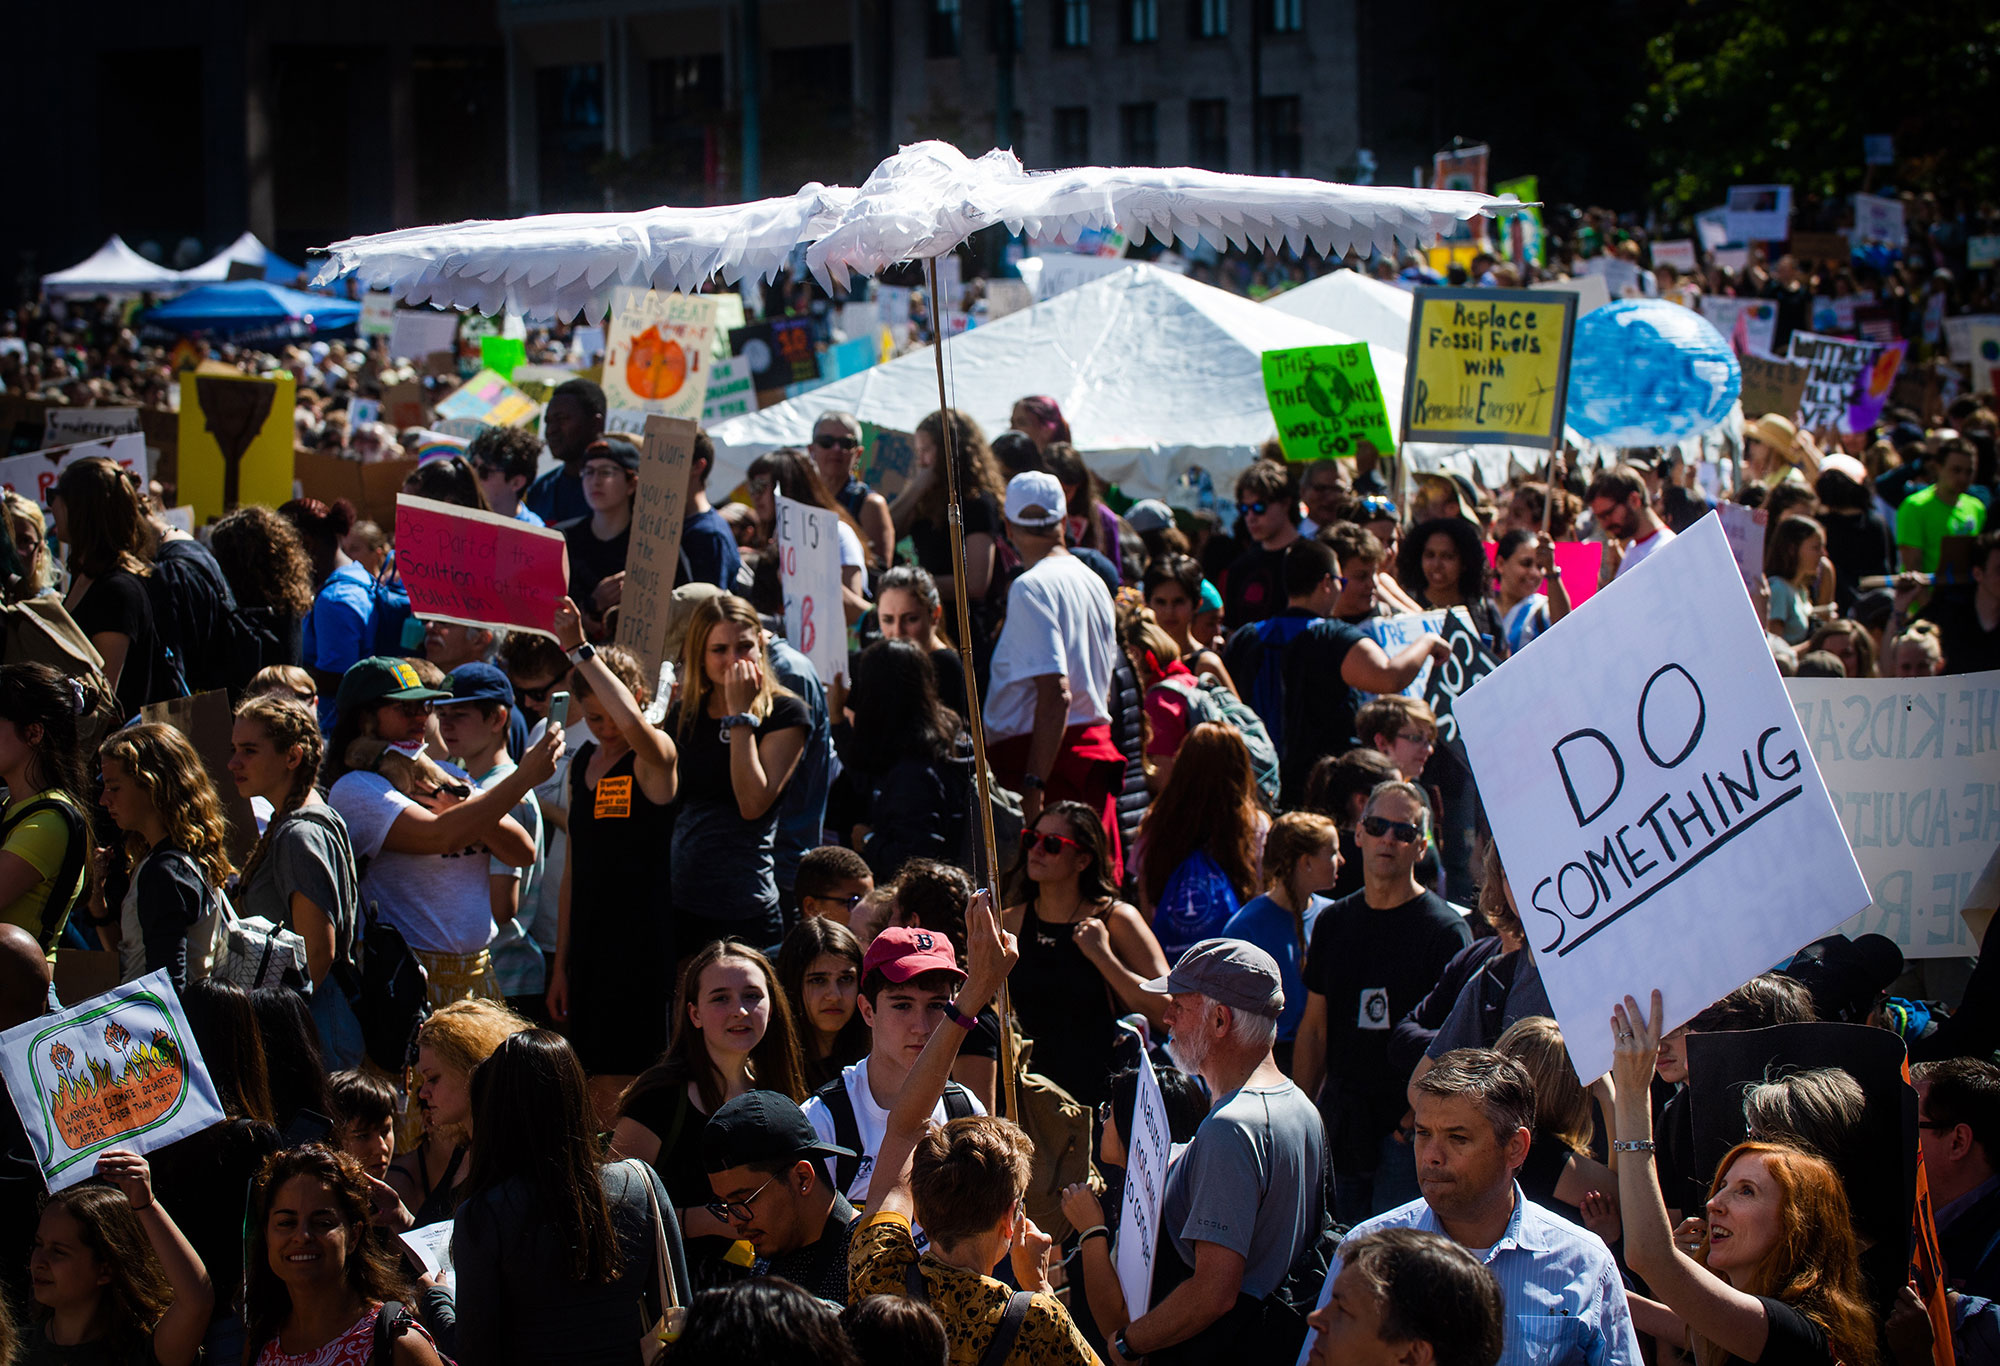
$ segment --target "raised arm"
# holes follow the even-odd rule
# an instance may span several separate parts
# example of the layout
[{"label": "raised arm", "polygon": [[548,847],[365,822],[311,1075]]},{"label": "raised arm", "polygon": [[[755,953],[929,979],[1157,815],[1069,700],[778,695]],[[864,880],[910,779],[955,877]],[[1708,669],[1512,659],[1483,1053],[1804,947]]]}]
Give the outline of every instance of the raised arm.
[{"label": "raised arm", "polygon": [[[509,814],[534,787],[551,777],[565,746],[562,727],[552,722],[542,741],[528,751],[512,773],[454,805],[435,813],[415,804],[403,808],[383,840],[383,849],[405,854],[443,854],[457,852],[499,833],[503,848],[494,848],[494,855],[516,867],[532,861],[532,842],[525,857],[514,858],[525,835]],[[513,829],[503,833],[500,826],[506,821]]]},{"label": "raised arm", "polygon": [[[648,800],[657,806],[671,803],[677,792],[677,750],[669,734],[647,721],[635,697],[600,658],[593,656],[575,665],[578,675],[588,683],[593,698],[604,709],[635,754],[635,777]],[[569,654],[584,643],[583,621],[574,603],[566,597],[557,604],[552,628],[562,649]]]},{"label": "raised arm", "polygon": [[153,1356],[160,1366],[190,1366],[199,1358],[215,1298],[211,1278],[197,1254],[153,1194],[149,1164],[141,1154],[115,1148],[100,1155],[96,1173],[122,1189],[173,1289],[172,1303],[153,1329]]}]

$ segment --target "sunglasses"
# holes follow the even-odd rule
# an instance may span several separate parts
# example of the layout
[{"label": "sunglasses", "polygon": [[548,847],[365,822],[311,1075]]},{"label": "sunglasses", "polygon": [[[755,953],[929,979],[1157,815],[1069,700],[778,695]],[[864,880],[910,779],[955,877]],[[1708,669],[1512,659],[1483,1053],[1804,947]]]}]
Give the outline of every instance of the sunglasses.
[{"label": "sunglasses", "polygon": [[1420,839],[1423,833],[1418,825],[1409,822],[1395,821],[1376,816],[1364,817],[1361,825],[1364,832],[1375,838],[1392,837],[1400,843],[1410,844]]},{"label": "sunglasses", "polygon": [[809,899],[828,902],[834,902],[845,905],[852,912],[865,897],[867,893],[856,893],[846,897],[813,896]]},{"label": "sunglasses", "polygon": [[545,702],[560,680],[554,680],[538,688],[530,688],[517,684],[512,685],[517,698],[524,702],[540,703]]},{"label": "sunglasses", "polygon": [[1038,845],[1043,854],[1054,855],[1060,853],[1066,847],[1078,847],[1079,842],[1075,839],[1057,834],[1041,832],[1030,829],[1021,833],[1021,844],[1024,853],[1033,851]]},{"label": "sunglasses", "polygon": [[717,1220],[727,1222],[733,1218],[746,1223],[755,1216],[751,1207],[753,1202],[779,1178],[774,1176],[743,1201],[706,1203],[705,1209]]},{"label": "sunglasses", "polygon": [[401,700],[391,703],[406,716],[420,717],[428,715],[433,709],[433,704],[426,700]]},{"label": "sunglasses", "polygon": [[1394,519],[1399,517],[1399,511],[1396,504],[1390,499],[1379,497],[1368,497],[1361,500],[1360,509],[1366,519],[1373,520],[1386,518]]},{"label": "sunglasses", "polygon": [[814,446],[826,449],[835,449],[852,450],[858,448],[861,443],[857,440],[848,436],[837,436],[815,435],[812,442]]},{"label": "sunglasses", "polygon": [[1267,501],[1257,501],[1255,502],[1239,502],[1237,506],[1240,514],[1245,516],[1254,515],[1261,515],[1275,504]]}]

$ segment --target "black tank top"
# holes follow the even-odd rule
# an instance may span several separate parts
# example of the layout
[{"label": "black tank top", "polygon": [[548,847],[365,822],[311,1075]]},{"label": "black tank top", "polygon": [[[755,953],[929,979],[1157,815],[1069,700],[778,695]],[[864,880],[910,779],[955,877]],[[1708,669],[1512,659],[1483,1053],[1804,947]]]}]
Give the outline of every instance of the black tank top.
[{"label": "black tank top", "polygon": [[1060,1084],[1082,1103],[1094,1105],[1108,1094],[1107,1081],[1116,1038],[1116,1010],[1108,982],[1075,943],[1072,924],[1049,924],[1038,917],[1032,889],[1024,910],[1020,936],[1020,969],[1010,975],[1010,999],[1024,1034],[1035,1041],[1030,1067]]}]

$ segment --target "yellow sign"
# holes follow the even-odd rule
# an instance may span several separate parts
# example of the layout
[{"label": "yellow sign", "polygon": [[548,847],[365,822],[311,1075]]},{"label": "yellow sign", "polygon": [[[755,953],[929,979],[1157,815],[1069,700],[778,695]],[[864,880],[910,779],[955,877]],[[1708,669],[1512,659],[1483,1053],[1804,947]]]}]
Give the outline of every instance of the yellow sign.
[{"label": "yellow sign", "polygon": [[237,374],[183,373],[179,416],[178,501],[192,506],[197,524],[206,524],[238,506],[254,504],[276,507],[292,498],[296,381],[288,372],[265,378]]},{"label": "yellow sign", "polygon": [[1569,292],[1473,288],[1416,290],[1404,391],[1403,441],[1550,446],[1561,439],[1576,296]]}]

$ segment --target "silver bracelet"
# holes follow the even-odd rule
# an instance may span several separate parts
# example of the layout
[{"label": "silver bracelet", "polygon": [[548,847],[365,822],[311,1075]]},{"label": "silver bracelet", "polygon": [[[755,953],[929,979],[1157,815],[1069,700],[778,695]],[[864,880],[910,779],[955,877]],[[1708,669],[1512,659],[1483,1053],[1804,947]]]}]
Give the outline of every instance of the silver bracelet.
[{"label": "silver bracelet", "polygon": [[1611,1146],[1614,1152],[1643,1152],[1652,1153],[1657,1151],[1657,1143],[1651,1139],[1632,1139],[1630,1140],[1614,1140]]}]

